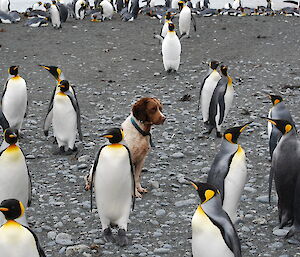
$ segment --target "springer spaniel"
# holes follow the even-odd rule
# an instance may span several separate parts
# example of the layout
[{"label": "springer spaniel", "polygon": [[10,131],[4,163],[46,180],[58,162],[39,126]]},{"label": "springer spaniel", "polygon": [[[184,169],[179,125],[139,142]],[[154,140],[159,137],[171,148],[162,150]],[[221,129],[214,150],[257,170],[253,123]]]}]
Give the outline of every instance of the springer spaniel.
[{"label": "springer spaniel", "polygon": [[136,197],[142,197],[141,193],[147,192],[147,190],[141,186],[141,178],[140,178],[143,166],[147,155],[151,148],[152,144],[151,136],[150,131],[152,125],[158,125],[163,124],[166,118],[162,112],[162,105],[158,99],[146,97],[139,100],[133,105],[131,114],[127,118],[122,124],[122,126],[125,136],[125,141],[131,153],[132,160],[135,170],[135,181],[136,189],[135,191]]}]

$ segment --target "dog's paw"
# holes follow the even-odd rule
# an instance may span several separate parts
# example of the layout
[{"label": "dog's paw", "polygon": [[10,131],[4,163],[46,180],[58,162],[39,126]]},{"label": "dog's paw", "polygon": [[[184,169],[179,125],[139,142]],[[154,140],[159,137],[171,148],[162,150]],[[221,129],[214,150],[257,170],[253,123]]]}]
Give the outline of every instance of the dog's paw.
[{"label": "dog's paw", "polygon": [[84,187],[86,191],[89,191],[91,188],[91,182],[89,178],[89,174],[85,176],[84,175],[85,186],[86,187]]}]

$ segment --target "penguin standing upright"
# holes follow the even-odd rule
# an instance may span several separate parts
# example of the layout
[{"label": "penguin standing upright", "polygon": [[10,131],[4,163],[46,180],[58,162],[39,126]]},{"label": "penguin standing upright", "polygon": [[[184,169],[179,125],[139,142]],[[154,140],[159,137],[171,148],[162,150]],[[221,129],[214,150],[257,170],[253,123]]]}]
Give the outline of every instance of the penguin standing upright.
[{"label": "penguin standing upright", "polygon": [[280,227],[281,229],[285,226],[292,226],[287,236],[287,238],[300,233],[300,200],[299,196],[300,192],[300,177],[299,173],[300,161],[300,142],[298,139],[297,134],[293,126],[289,121],[273,119],[268,118],[267,120],[274,125],[282,132],[282,136],[273,153],[273,155],[270,173],[269,186],[269,201],[271,197],[271,192],[273,177],[275,181],[275,185],[278,197],[278,207]]},{"label": "penguin standing upright", "polygon": [[34,10],[38,10],[46,12],[46,8],[45,7],[41,1],[34,3],[32,7],[33,12]]},{"label": "penguin standing upright", "polygon": [[[28,207],[30,205],[31,197],[31,181],[29,173],[27,167],[26,161],[22,151],[17,144],[18,138],[18,130],[9,128],[4,131],[4,140],[7,146],[1,151],[0,156],[0,201],[4,200],[8,198],[15,198],[22,202],[24,206]],[[28,225],[24,214],[18,221],[20,223],[24,225]],[[0,218],[0,224],[3,224],[5,220],[3,215],[1,213]]]},{"label": "penguin standing upright", "polygon": [[0,11],[2,11],[6,13],[9,13],[10,11],[10,0],[0,0]]},{"label": "penguin standing upright", "polygon": [[247,173],[246,162],[246,158],[245,153],[241,145],[237,144],[237,141],[240,134],[250,123],[245,124],[245,125],[228,129],[225,131],[223,140],[220,149],[213,162],[210,170],[208,176],[207,183],[211,184],[217,187],[220,192],[221,197],[223,205],[223,208],[227,213],[234,224],[237,220],[237,210],[240,200],[246,181]]},{"label": "penguin standing upright", "polygon": [[52,25],[55,29],[59,29],[62,28],[61,24],[60,13],[57,5],[55,0],[53,0],[51,5],[50,8],[50,14]]},{"label": "penguin standing upright", "polygon": [[179,17],[179,31],[181,35],[180,37],[186,36],[189,37],[190,31],[191,21],[193,22],[193,26],[195,31],[196,31],[196,23],[191,11],[191,9],[188,5],[187,7],[187,2],[184,0],[182,0],[178,2],[180,12]]},{"label": "penguin standing upright", "polygon": [[[218,61],[211,61],[209,64],[210,71],[209,71],[208,75],[206,75],[202,82],[200,87],[199,102],[201,97],[201,105],[202,117],[205,124],[208,124],[209,116],[209,108],[211,99],[218,82],[221,78],[221,77],[217,70],[219,63]],[[199,109],[199,103],[198,105],[198,111]]]},{"label": "penguin standing upright", "polygon": [[78,21],[78,19],[83,20],[85,16],[86,6],[86,2],[83,0],[77,0],[74,7],[75,17]]},{"label": "penguin standing upright", "polygon": [[132,204],[134,207],[134,198],[133,198],[135,189],[133,169],[130,152],[127,146],[123,145],[124,134],[123,130],[119,128],[112,128],[105,134],[101,136],[107,138],[111,144],[107,145],[101,147],[97,154],[89,176],[89,187],[86,189],[91,189],[91,200],[92,198],[92,184],[94,183],[97,207],[101,222],[103,233],[105,240],[109,241],[113,239],[113,237],[110,226],[113,225],[117,225],[119,229],[118,232],[118,236],[116,241],[118,245],[123,246],[127,244],[128,240],[126,236],[127,227],[131,206]]},{"label": "penguin standing upright", "polygon": [[38,239],[34,232],[27,227],[20,224],[14,220],[21,217],[25,213],[25,208],[21,201],[19,201],[16,199],[6,199],[1,202],[0,207],[0,212],[2,212],[7,222],[0,227],[0,248],[1,256],[10,257],[46,257],[46,256],[38,241]]},{"label": "penguin standing upright", "polygon": [[64,153],[68,155],[77,150],[75,146],[76,135],[78,131],[80,141],[82,138],[80,119],[80,112],[77,100],[74,96],[69,89],[69,82],[66,80],[62,80],[59,85],[60,91],[55,94],[53,102],[48,111],[47,117],[53,109],[53,121],[52,119],[54,137],[56,138],[59,148],[59,153],[62,154]]},{"label": "penguin standing upright", "polygon": [[27,91],[26,82],[18,73],[18,66],[11,66],[8,71],[9,76],[6,82],[2,96],[1,102],[2,106],[2,111],[5,117],[9,124],[9,127],[14,128],[20,130],[22,126],[23,121],[26,114],[27,104]]},{"label": "penguin standing upright", "polygon": [[[290,122],[293,126],[295,129],[295,124],[291,115],[289,111],[286,107],[281,96],[277,95],[269,95],[270,100],[271,99],[273,106],[270,110],[268,116],[268,118],[275,119],[286,120]],[[278,142],[280,139],[282,134],[281,133],[273,124],[269,122],[268,125],[269,148],[271,159]]]},{"label": "penguin standing upright", "polygon": [[60,18],[61,22],[66,22],[66,21],[68,17],[68,9],[66,5],[60,2],[57,2],[57,6],[60,14]]},{"label": "penguin standing upright", "polygon": [[221,126],[225,119],[232,105],[234,93],[231,77],[228,75],[227,70],[228,70],[227,66],[221,65],[221,78],[218,82],[211,99],[209,109],[209,126],[210,126],[208,134],[210,134],[214,127],[217,131],[217,137],[222,137],[221,130]]},{"label": "penguin standing upright", "polygon": [[188,179],[197,191],[200,197],[200,203],[192,218],[192,253],[193,257],[241,257],[241,248],[239,239],[236,231],[228,215],[223,209],[219,192],[215,186],[206,183],[194,182]]},{"label": "penguin standing upright", "polygon": [[176,36],[175,28],[174,24],[171,22],[168,24],[169,30],[167,34],[162,43],[162,48],[163,62],[165,70],[169,73],[173,71],[176,72],[178,69],[180,64],[181,44],[179,39],[177,35]]},{"label": "penguin standing upright", "polygon": [[104,0],[102,1],[101,1],[100,5],[102,8],[102,14],[103,20],[106,19],[107,19],[111,20],[114,12],[114,9],[110,1],[108,0]]}]

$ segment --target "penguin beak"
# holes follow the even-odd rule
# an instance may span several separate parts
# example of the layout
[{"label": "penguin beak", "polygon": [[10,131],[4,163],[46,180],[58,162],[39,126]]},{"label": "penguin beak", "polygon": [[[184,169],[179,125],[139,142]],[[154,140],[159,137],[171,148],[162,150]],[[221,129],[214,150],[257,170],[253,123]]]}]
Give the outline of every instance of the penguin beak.
[{"label": "penguin beak", "polygon": [[4,207],[0,207],[0,211],[2,212],[5,211],[3,212],[9,211],[9,209]]},{"label": "penguin beak", "polygon": [[9,138],[16,138],[18,136],[14,133],[10,135],[9,134]]},{"label": "penguin beak", "polygon": [[100,137],[111,138],[113,138],[113,135],[107,134],[103,134],[105,135],[101,135]]},{"label": "penguin beak", "polygon": [[253,122],[254,121],[251,121],[245,124],[245,125],[241,127],[240,132],[241,133],[247,126]]},{"label": "penguin beak", "polygon": [[198,190],[198,187],[194,181],[186,177],[185,178],[186,180],[190,182],[193,187],[197,190]]},{"label": "penguin beak", "polygon": [[37,65],[39,66],[43,68],[44,68],[49,71],[51,69],[47,66],[41,65]]}]

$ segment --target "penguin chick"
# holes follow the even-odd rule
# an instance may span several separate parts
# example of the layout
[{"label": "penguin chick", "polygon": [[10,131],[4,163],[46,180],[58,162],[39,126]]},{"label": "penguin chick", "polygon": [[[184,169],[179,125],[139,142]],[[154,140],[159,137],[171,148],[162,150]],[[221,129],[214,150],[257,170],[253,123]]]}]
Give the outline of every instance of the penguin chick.
[{"label": "penguin chick", "polygon": [[[1,147],[2,150],[0,154],[0,185],[1,183],[0,192],[0,201],[4,200],[8,198],[15,198],[22,202],[25,207],[30,206],[31,198],[31,180],[24,155],[21,149],[17,144],[19,135],[16,129],[9,128],[4,131],[4,142]],[[23,225],[27,225],[26,216],[24,215],[17,221]],[[0,214],[0,224],[4,224],[4,217]]]},{"label": "penguin chick", "polygon": [[221,126],[225,119],[232,105],[234,93],[234,91],[231,78],[228,74],[228,69],[226,65],[222,65],[220,71],[221,69],[221,78],[218,82],[211,99],[209,109],[209,131],[206,133],[210,134],[214,127],[217,131],[217,137],[222,137],[221,130]]},{"label": "penguin chick", "polygon": [[62,80],[58,86],[61,89],[55,95],[53,100],[53,104],[49,108],[47,116],[53,109],[53,120],[52,120],[54,136],[58,142],[59,150],[58,154],[65,154],[69,155],[78,149],[75,146],[76,135],[78,131],[80,141],[82,141],[81,125],[80,120],[80,113],[79,106],[77,100],[74,96],[69,89],[70,88],[68,80]]},{"label": "penguin chick", "polygon": [[[1,102],[2,110],[4,116],[9,125],[9,127],[14,128],[20,130],[25,116],[26,116],[26,111],[28,103],[27,102],[27,91],[26,82],[18,73],[19,66],[11,66],[8,70],[9,75],[3,90]],[[2,118],[5,121],[3,117],[0,117],[2,121]],[[7,122],[5,126],[7,129]]]},{"label": "penguin chick", "polygon": [[201,84],[200,89],[198,107],[199,111],[200,101],[201,98],[201,106],[202,116],[204,123],[204,124],[208,125],[209,113],[209,108],[211,99],[218,82],[221,78],[221,77],[217,70],[219,63],[218,61],[211,61],[209,64],[209,71],[207,75],[204,78]]},{"label": "penguin chick", "polygon": [[124,133],[122,129],[118,128],[111,128],[108,132],[100,136],[107,138],[111,144],[102,146],[98,152],[90,172],[89,178],[91,190],[91,209],[92,207],[92,184],[94,183],[97,206],[98,211],[101,222],[104,239],[107,241],[112,241],[113,237],[112,232],[110,227],[113,225],[118,225],[118,234],[116,241],[118,245],[123,246],[128,244],[128,239],[126,234],[131,205],[134,206],[134,199],[135,185],[134,180],[133,167],[130,152],[127,146],[124,145]]},{"label": "penguin chick", "polygon": [[193,257],[241,257],[241,248],[239,239],[236,231],[228,215],[222,208],[222,204],[219,192],[215,186],[206,183],[194,182],[192,180],[185,178],[190,181],[199,194],[200,199],[200,203],[192,218],[192,251]]},{"label": "penguin chick", "polygon": [[300,204],[299,200],[300,188],[300,178],[299,174],[300,160],[300,143],[298,139],[297,134],[292,124],[288,121],[267,118],[267,120],[278,128],[282,134],[282,136],[275,149],[273,155],[269,179],[269,201],[271,197],[272,182],[274,177],[276,190],[278,197],[278,205],[280,228],[287,226],[292,226],[287,236],[290,237],[296,234],[299,236],[300,230]]},{"label": "penguin chick", "polygon": [[[269,95],[270,100],[271,100],[273,105],[269,112],[268,117],[268,118],[275,119],[286,120],[290,122],[294,127],[295,129],[295,124],[291,115],[289,111],[286,107],[281,96],[277,95]],[[268,125],[269,148],[271,159],[274,151],[280,139],[282,134],[281,133],[273,124],[269,122]]]},{"label": "penguin chick", "polygon": [[176,72],[178,69],[180,64],[181,44],[179,39],[175,31],[175,26],[171,21],[168,25],[169,30],[167,34],[162,43],[162,48],[163,62],[165,70],[169,73],[173,71]]},{"label": "penguin chick", "polygon": [[25,213],[25,208],[21,201],[14,199],[6,199],[1,202],[0,207],[0,212],[2,212],[6,219],[6,223],[0,227],[0,251],[2,256],[9,257],[16,257],[14,256],[23,257],[46,257],[46,256],[38,241],[38,239],[34,232],[27,227],[22,225],[18,223],[15,219],[19,218]]},{"label": "penguin chick", "polygon": [[241,133],[251,122],[249,122],[242,126],[234,127],[226,130],[224,134],[220,149],[213,162],[210,170],[208,176],[207,183],[212,184],[219,189],[222,201],[223,208],[227,213],[231,219],[234,224],[237,220],[237,210],[240,200],[246,181],[247,173],[246,162],[246,158],[245,153],[241,145],[237,144],[238,137]]}]

